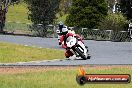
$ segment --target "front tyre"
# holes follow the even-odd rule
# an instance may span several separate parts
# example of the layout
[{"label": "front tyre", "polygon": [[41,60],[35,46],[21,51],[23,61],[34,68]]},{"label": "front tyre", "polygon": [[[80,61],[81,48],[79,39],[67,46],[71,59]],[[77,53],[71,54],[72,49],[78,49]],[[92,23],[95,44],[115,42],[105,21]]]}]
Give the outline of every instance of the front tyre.
[{"label": "front tyre", "polygon": [[75,48],[75,50],[81,57],[82,58],[84,59],[82,60],[86,60],[88,58],[79,50],[81,49]]}]

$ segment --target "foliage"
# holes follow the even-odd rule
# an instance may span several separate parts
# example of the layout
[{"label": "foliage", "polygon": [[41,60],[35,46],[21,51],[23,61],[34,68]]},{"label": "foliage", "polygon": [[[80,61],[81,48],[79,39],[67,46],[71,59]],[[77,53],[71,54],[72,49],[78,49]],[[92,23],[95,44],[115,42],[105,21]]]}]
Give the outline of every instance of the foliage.
[{"label": "foliage", "polygon": [[69,15],[67,14],[64,15],[60,17],[57,18],[59,19],[55,20],[59,23],[60,21],[64,23],[65,23],[66,17]]},{"label": "foliage", "polygon": [[121,14],[117,14],[109,13],[107,17],[103,20],[100,22],[100,26],[99,29],[107,30],[111,30],[116,31],[127,30],[125,29],[124,28],[127,23],[126,18]]},{"label": "foliage", "polygon": [[0,0],[0,33],[4,33],[4,29],[3,31],[5,25],[6,15],[7,11],[8,13],[8,8],[10,5],[11,4],[15,2],[19,2],[19,0]]},{"label": "foliage", "polygon": [[59,6],[59,15],[62,16],[68,13],[69,7],[71,6],[72,0],[61,0]]},{"label": "foliage", "polygon": [[100,21],[101,20],[107,15],[107,11],[108,11],[107,5],[105,1],[106,0],[73,0],[72,5],[69,11],[69,15],[67,16],[66,23],[67,25],[71,26],[84,27],[93,28],[97,27]]},{"label": "foliage", "polygon": [[121,0],[120,3],[121,12],[126,16],[127,16],[128,19],[132,19],[132,0]]},{"label": "foliage", "polygon": [[[120,0],[107,0],[105,1],[109,4],[108,5],[109,12],[113,12],[113,8],[115,4],[118,5],[118,2],[119,4]],[[117,10],[117,6],[116,7],[115,9]]]},{"label": "foliage", "polygon": [[20,2],[20,0],[10,0],[13,2]]},{"label": "foliage", "polygon": [[26,0],[27,2],[29,11],[30,11],[29,15],[29,19],[31,19],[31,21],[35,24],[40,24],[40,23],[44,25],[44,26],[49,24],[53,23],[54,19],[55,19],[55,15],[59,7],[59,0]]},{"label": "foliage", "polygon": [[[44,28],[40,29],[39,30],[41,30],[41,36],[44,37],[42,36],[46,37],[46,26],[49,24],[53,24],[54,20],[56,17],[56,13],[57,13],[59,8],[59,4],[60,0],[24,0],[27,2],[29,11],[30,11],[29,15],[29,19],[33,22],[33,26],[35,25],[36,28],[36,24],[42,24],[42,27]],[[36,32],[38,32],[38,29],[37,27]]]}]

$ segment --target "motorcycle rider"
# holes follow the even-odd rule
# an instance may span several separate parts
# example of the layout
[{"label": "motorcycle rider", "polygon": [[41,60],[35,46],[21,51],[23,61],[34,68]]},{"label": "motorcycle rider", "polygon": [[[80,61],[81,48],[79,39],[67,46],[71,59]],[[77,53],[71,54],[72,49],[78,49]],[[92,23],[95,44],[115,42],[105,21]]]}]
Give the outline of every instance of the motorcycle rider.
[{"label": "motorcycle rider", "polygon": [[129,36],[132,40],[132,23],[130,23],[128,29]]},{"label": "motorcycle rider", "polygon": [[65,54],[66,58],[70,58],[68,57],[73,56],[73,53],[69,50],[67,49],[66,40],[69,36],[75,37],[80,41],[83,43],[82,38],[77,34],[68,33],[68,28],[62,28],[62,36],[60,38],[60,43],[62,44],[62,48],[65,48],[66,50]]},{"label": "motorcycle rider", "polygon": [[62,34],[62,28],[66,28],[68,27],[64,25],[63,22],[60,21],[58,25],[58,30],[56,31],[58,35],[59,45],[61,45],[60,38]]},{"label": "motorcycle rider", "polygon": [[62,28],[67,28],[68,29],[68,33],[76,34],[75,33],[75,32],[72,28],[74,27],[67,27],[67,26],[63,24],[64,23],[60,21],[58,26],[58,30],[56,31],[58,35],[59,45],[61,45],[60,38],[62,34]]},{"label": "motorcycle rider", "polygon": [[59,22],[59,28],[61,34],[62,32],[62,28],[67,27],[61,22]]}]

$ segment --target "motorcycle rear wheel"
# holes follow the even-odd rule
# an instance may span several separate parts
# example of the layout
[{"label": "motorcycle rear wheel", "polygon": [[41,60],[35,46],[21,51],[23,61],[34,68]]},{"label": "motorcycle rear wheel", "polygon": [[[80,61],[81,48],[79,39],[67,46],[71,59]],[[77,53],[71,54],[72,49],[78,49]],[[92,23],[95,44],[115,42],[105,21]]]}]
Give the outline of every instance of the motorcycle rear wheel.
[{"label": "motorcycle rear wheel", "polygon": [[76,52],[81,56],[81,59],[82,57],[84,61],[85,60],[88,58],[77,48],[75,48]]}]

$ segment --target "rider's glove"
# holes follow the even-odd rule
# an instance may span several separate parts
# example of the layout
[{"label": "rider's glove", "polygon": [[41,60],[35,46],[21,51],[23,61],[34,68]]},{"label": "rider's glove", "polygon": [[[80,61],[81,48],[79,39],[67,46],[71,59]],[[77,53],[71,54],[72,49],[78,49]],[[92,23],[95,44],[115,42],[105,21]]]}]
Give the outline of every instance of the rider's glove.
[{"label": "rider's glove", "polygon": [[63,43],[59,42],[59,46],[60,45]]}]

